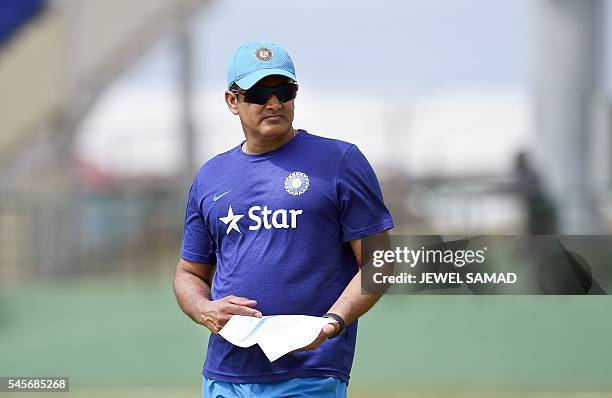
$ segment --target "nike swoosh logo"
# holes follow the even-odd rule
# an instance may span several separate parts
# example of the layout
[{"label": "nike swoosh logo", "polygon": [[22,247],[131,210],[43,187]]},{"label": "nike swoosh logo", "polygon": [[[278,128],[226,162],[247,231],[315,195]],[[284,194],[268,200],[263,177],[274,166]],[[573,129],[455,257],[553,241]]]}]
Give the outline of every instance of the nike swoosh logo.
[{"label": "nike swoosh logo", "polygon": [[221,198],[227,194],[231,192],[231,190],[229,191],[227,191],[219,195],[214,195],[213,198],[213,202],[215,202],[219,200]]}]

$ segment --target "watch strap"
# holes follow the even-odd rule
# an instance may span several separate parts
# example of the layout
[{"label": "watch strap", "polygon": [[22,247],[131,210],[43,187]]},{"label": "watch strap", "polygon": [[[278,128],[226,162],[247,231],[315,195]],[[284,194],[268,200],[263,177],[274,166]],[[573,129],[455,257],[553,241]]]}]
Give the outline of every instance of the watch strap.
[{"label": "watch strap", "polygon": [[329,338],[330,339],[336,338],[344,333],[346,329],[346,324],[342,317],[337,314],[333,313],[327,313],[322,316],[323,317],[332,319],[339,323],[340,330],[335,335]]}]

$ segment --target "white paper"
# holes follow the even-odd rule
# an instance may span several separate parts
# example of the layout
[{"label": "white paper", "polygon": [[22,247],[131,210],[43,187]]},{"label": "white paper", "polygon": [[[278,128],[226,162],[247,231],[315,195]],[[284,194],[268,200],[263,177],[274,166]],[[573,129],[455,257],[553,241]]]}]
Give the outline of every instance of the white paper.
[{"label": "white paper", "polygon": [[245,348],[258,344],[271,362],[292,351],[307,346],[316,339],[324,325],[335,322],[333,319],[302,315],[286,315],[264,316],[260,318],[249,316],[233,315],[224,327],[218,332],[221,336],[234,345]]}]

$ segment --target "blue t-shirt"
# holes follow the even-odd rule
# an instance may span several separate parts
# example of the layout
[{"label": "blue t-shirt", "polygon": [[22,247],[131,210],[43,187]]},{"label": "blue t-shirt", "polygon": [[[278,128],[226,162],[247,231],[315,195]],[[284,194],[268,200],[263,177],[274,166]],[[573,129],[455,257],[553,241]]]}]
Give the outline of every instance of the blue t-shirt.
[{"label": "blue t-shirt", "polygon": [[[184,260],[218,265],[213,280],[212,298],[216,300],[229,295],[243,296],[257,301],[256,308],[265,315],[294,314],[321,316],[333,305],[359,269],[349,242],[393,228],[392,218],[384,203],[380,187],[374,172],[366,159],[356,146],[342,141],[320,137],[301,130],[294,138],[278,149],[259,155],[244,154],[240,145],[211,159],[200,169],[190,190],[187,206],[181,255]],[[348,383],[356,343],[357,322],[353,322],[343,336],[325,341],[317,350],[288,354],[271,363],[257,345],[247,348],[236,347],[215,334],[210,336],[203,374],[210,379],[241,383],[270,382],[299,377],[337,377]]]}]

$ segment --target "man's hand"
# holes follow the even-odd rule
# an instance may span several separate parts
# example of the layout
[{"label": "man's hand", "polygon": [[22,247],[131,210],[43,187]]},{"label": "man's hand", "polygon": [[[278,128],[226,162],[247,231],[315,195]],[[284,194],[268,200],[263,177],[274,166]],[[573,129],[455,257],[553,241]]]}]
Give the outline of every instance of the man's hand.
[{"label": "man's hand", "polygon": [[258,302],[247,298],[230,295],[218,300],[204,302],[198,307],[197,322],[207,328],[216,336],[229,320],[232,315],[242,315],[258,317],[262,317],[261,312],[251,307],[255,306]]},{"label": "man's hand", "polygon": [[333,336],[340,331],[340,325],[336,322],[332,322],[334,323],[324,325],[321,331],[316,339],[312,343],[307,346],[297,350],[292,352],[300,352],[313,350],[317,348],[326,340]]}]

